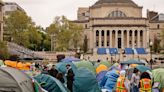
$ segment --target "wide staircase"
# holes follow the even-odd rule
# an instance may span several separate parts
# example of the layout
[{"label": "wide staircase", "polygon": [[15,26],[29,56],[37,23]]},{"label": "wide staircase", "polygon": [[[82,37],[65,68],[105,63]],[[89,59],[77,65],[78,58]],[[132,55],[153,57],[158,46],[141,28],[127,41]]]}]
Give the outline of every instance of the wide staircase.
[{"label": "wide staircase", "polygon": [[24,47],[12,42],[7,42],[7,45],[9,53],[13,55],[18,55],[20,59],[21,58],[34,58],[43,59],[43,58],[40,54],[36,53],[33,51],[29,49]]}]

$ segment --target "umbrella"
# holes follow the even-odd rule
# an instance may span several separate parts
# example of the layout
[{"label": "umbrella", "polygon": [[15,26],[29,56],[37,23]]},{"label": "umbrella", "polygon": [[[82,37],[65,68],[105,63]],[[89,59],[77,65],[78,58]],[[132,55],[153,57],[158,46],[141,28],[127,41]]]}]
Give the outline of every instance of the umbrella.
[{"label": "umbrella", "polygon": [[108,69],[107,66],[106,66],[102,64],[101,64],[96,68],[96,72],[97,74],[101,72],[102,71],[104,71]]},{"label": "umbrella", "polygon": [[129,64],[134,64],[142,65],[146,64],[138,60],[132,59],[129,60],[125,61],[121,63],[122,65]]},{"label": "umbrella", "polygon": [[146,72],[147,70],[151,71],[151,69],[150,68],[143,65],[140,65],[136,66],[137,69],[142,72]]},{"label": "umbrella", "polygon": [[49,75],[43,74],[41,74],[33,78],[40,84],[44,84],[43,83],[45,84],[40,86],[44,87],[42,88],[48,91],[49,92],[70,92],[60,81],[53,77]]},{"label": "umbrella", "polygon": [[95,68],[91,62],[87,61],[82,61],[78,62],[73,62],[77,68],[78,68],[82,67],[87,69],[93,73],[94,74],[96,74]]},{"label": "umbrella", "polygon": [[80,61],[80,59],[73,57],[67,57],[65,58],[60,61],[65,62],[71,62],[76,61]]},{"label": "umbrella", "polygon": [[160,89],[164,88],[164,81],[163,83],[164,79],[164,68],[160,68],[152,70],[152,73],[154,78],[154,82],[159,82],[160,83],[159,87]]},{"label": "umbrella", "polygon": [[102,71],[96,75],[96,78],[98,82],[101,81],[107,72],[108,71]]},{"label": "umbrella", "polygon": [[67,64],[71,65],[71,67],[74,73],[75,72],[76,72],[77,67],[71,62],[60,62],[55,65],[56,67],[55,68],[59,71],[63,73],[66,73],[67,70],[66,67]]},{"label": "umbrella", "polygon": [[92,72],[85,68],[81,67],[82,68],[77,69],[77,73],[75,73],[74,81],[73,86],[73,92],[101,92],[100,87],[99,89],[98,83],[95,76]]}]

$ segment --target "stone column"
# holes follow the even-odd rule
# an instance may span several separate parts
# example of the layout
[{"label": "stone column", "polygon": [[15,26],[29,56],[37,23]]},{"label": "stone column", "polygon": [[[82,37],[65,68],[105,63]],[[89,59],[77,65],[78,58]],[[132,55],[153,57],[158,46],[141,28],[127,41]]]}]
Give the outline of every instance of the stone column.
[{"label": "stone column", "polygon": [[107,30],[104,30],[104,46],[106,49],[107,45]]},{"label": "stone column", "polygon": [[145,30],[143,30],[143,47],[146,48],[147,48],[147,31]]},{"label": "stone column", "polygon": [[127,30],[127,48],[129,48],[129,30]]},{"label": "stone column", "polygon": [[93,45],[94,48],[97,47],[96,44],[96,31],[98,30],[93,30],[93,41],[94,47]]},{"label": "stone column", "polygon": [[118,32],[119,31],[115,30],[115,48],[118,48]]},{"label": "stone column", "polygon": [[132,48],[136,47],[135,46],[135,41],[134,43],[135,39],[135,32],[136,31],[132,30]]},{"label": "stone column", "polygon": [[1,21],[0,26],[0,41],[3,41],[3,23]]},{"label": "stone column", "polygon": [[137,47],[140,48],[140,31],[137,31]]},{"label": "stone column", "polygon": [[99,47],[101,47],[101,30],[99,30]]},{"label": "stone column", "polygon": [[124,49],[124,30],[122,30],[121,33],[121,48]]},{"label": "stone column", "polygon": [[108,31],[110,32],[110,48],[112,48],[112,30]]}]

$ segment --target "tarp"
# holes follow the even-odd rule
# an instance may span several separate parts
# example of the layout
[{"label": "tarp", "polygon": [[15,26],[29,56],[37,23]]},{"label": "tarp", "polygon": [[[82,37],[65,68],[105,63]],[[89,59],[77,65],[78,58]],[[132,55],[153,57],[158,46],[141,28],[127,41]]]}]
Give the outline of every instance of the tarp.
[{"label": "tarp", "polygon": [[49,92],[70,92],[60,81],[53,77],[49,75],[43,74],[41,74],[35,77],[34,78],[37,82],[41,84],[44,83],[44,85],[42,85],[42,88]]},{"label": "tarp", "polygon": [[83,68],[79,68],[77,71],[77,73],[75,73],[73,88],[73,92],[101,92],[101,91],[98,85],[95,75],[88,70],[89,69]]},{"label": "tarp", "polygon": [[81,60],[80,59],[73,57],[67,57],[63,59],[60,61],[65,62],[74,62],[72,61],[76,62]]},{"label": "tarp", "polygon": [[96,68],[96,72],[97,74],[101,72],[101,71],[105,71],[109,68],[108,67],[102,64],[101,64]]},{"label": "tarp", "polygon": [[110,92],[112,92],[112,91],[116,84],[117,80],[117,79],[119,76],[116,70],[111,70],[110,72],[109,70],[103,78],[100,84],[100,87],[110,90]]},{"label": "tarp", "polygon": [[0,68],[0,92],[34,92],[34,89],[32,79],[24,73],[19,70],[15,69],[16,68],[6,67],[2,67],[4,68]]},{"label": "tarp", "polygon": [[144,63],[138,60],[131,59],[126,61],[125,61],[121,63],[122,65],[129,64],[133,64],[144,65]]},{"label": "tarp", "polygon": [[96,74],[95,68],[91,62],[87,61],[81,61],[79,62],[73,62],[76,66],[77,68],[84,67],[82,68],[87,68],[89,70],[94,74]]},{"label": "tarp", "polygon": [[164,88],[164,68],[160,68],[152,70],[152,73],[154,78],[154,82],[159,82],[160,83],[159,87],[160,89]]},{"label": "tarp", "polygon": [[143,65],[139,65],[135,67],[138,69],[141,73],[142,71],[142,73],[147,71],[147,70],[151,71],[151,69],[150,68]]}]

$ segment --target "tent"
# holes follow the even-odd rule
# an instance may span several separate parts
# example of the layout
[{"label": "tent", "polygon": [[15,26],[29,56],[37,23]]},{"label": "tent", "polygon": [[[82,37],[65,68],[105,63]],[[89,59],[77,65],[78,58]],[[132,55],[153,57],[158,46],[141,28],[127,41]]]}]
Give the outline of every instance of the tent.
[{"label": "tent", "polygon": [[73,92],[101,92],[101,90],[98,85],[98,83],[94,74],[90,71],[87,69],[82,67],[80,68],[79,68],[75,74],[73,88]]},{"label": "tent", "polygon": [[117,80],[117,79],[119,76],[116,70],[111,70],[110,72],[109,70],[103,78],[101,82],[100,83],[100,87],[110,90],[110,92],[112,92],[112,91],[114,88],[116,84]]},{"label": "tent", "polygon": [[151,71],[151,69],[150,68],[143,65],[139,65],[135,67],[137,68],[137,69],[142,72],[142,73],[147,71],[147,70]]},{"label": "tent", "polygon": [[82,68],[86,68],[94,74],[96,74],[95,68],[91,62],[87,61],[81,61],[79,62],[73,62],[77,68],[84,67]]},{"label": "tent", "polygon": [[[16,69],[9,67],[2,67],[4,68],[0,68],[0,92],[35,92],[34,89],[34,88],[33,84],[32,79],[22,72]],[[43,92],[41,90],[41,88],[39,92]]]},{"label": "tent", "polygon": [[112,65],[107,61],[102,61],[98,63],[95,61],[93,62],[95,62],[94,66],[97,68],[100,64],[102,64],[108,67],[108,68]]},{"label": "tent", "polygon": [[97,74],[101,72],[102,71],[104,71],[108,69],[108,67],[102,64],[101,64],[96,68],[96,72]]},{"label": "tent", "polygon": [[162,89],[163,88],[164,90],[164,68],[160,68],[152,70],[152,73],[154,78],[154,82],[159,82],[160,83],[159,88]]},{"label": "tent", "polygon": [[43,74],[41,74],[33,78],[38,82],[38,83],[43,84],[45,85],[41,85],[43,89],[44,89],[49,92],[70,92],[60,81],[53,77],[49,75]]},{"label": "tent", "polygon": [[96,75],[96,78],[99,83],[103,78],[107,72],[108,71],[102,71]]},{"label": "tent", "polygon": [[63,59],[60,61],[65,62],[72,62],[75,61],[73,62],[80,61],[80,59],[73,57],[67,57]]},{"label": "tent", "polygon": [[120,64],[122,65],[133,64],[144,65],[146,64],[138,60],[132,59],[129,60],[125,61]]},{"label": "tent", "polygon": [[67,64],[71,65],[73,72],[76,72],[77,67],[71,62],[60,62],[56,64],[55,67],[58,71],[62,73],[66,73],[67,70],[66,67]]}]

